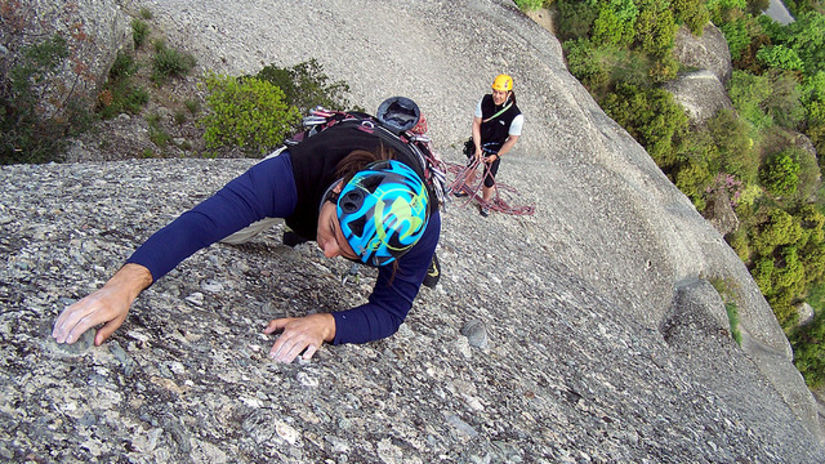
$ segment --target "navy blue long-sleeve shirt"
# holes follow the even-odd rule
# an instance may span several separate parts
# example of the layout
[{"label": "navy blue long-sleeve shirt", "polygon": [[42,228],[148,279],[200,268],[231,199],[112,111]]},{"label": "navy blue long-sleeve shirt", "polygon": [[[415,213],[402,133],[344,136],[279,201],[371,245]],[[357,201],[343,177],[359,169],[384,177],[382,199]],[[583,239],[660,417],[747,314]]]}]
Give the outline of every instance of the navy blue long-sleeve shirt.
[{"label": "navy blue long-sleeve shirt", "polygon": [[[214,195],[183,214],[171,223],[151,236],[126,262],[146,266],[155,281],[160,278],[193,253],[261,219],[268,217],[290,217],[299,202],[290,154],[285,152],[279,156],[263,160],[230,182]],[[336,325],[334,344],[349,343],[363,343],[393,335],[404,320],[423,281],[435,250],[440,234],[440,214],[436,211],[432,214],[424,234],[417,244],[399,260],[395,276],[391,265],[379,267],[378,277],[367,303],[346,311],[332,312]]]}]

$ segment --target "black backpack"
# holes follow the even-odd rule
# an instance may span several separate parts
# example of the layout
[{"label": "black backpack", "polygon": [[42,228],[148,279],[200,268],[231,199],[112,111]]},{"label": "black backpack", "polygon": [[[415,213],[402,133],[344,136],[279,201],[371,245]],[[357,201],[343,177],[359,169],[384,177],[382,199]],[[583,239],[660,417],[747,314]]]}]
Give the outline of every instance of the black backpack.
[{"label": "black backpack", "polygon": [[322,107],[315,107],[302,122],[304,130],[295,134],[284,142],[286,146],[293,146],[333,126],[360,126],[359,128],[377,136],[385,146],[407,158],[407,164],[419,174],[437,200],[439,205],[444,205],[446,197],[446,170],[444,164],[430,146],[431,139],[426,134],[426,121],[422,119],[418,107],[412,100],[402,97],[393,97],[384,101],[379,107],[377,117],[362,112],[352,111],[348,112],[328,110]]}]

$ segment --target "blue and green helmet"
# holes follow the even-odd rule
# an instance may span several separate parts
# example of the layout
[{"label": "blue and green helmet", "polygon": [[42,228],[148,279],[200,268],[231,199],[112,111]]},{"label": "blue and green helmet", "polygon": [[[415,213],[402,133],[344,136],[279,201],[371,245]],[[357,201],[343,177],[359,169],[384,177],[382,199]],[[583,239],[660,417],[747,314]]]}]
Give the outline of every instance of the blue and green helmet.
[{"label": "blue and green helmet", "polygon": [[411,249],[423,235],[429,220],[429,197],[427,189],[423,181],[410,167],[396,160],[384,160],[371,163],[357,173],[344,187],[338,196],[337,205],[337,213],[342,233],[362,263],[374,266],[386,265],[401,257]]}]

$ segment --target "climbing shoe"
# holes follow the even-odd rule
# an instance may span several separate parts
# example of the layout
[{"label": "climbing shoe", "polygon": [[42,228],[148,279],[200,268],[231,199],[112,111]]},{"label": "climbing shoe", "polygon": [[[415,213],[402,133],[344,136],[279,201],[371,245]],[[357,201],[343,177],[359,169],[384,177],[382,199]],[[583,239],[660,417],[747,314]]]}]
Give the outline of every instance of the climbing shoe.
[{"label": "climbing shoe", "polygon": [[440,278],[441,273],[437,255],[434,253],[430,266],[428,268],[427,273],[423,281],[423,285],[430,288],[435,288]]},{"label": "climbing shoe", "polygon": [[458,190],[454,192],[453,195],[458,198],[467,197],[469,194],[464,190]]},{"label": "climbing shoe", "polygon": [[490,210],[488,206],[484,205],[480,207],[480,212],[481,216],[486,217],[488,217],[490,213]]}]

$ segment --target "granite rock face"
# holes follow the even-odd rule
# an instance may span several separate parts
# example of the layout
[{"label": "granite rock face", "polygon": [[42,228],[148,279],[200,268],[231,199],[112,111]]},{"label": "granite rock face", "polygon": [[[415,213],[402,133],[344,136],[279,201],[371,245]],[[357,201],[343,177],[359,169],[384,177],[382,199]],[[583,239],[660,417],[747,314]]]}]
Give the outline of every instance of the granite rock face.
[{"label": "granite rock face", "polygon": [[[368,1],[286,2],[140,1],[199,62],[223,72],[248,72],[274,61],[289,65],[316,56],[330,75],[351,82],[354,100],[370,108],[392,93],[414,97],[426,112],[437,150],[450,162],[461,163],[460,143],[469,133],[473,106],[498,71],[515,75],[519,104],[526,115],[525,133],[501,166],[498,178],[521,192],[511,201],[536,205],[535,216],[481,215],[458,200],[447,205],[439,251],[443,274],[437,289],[422,289],[406,322],[393,337],[365,345],[324,346],[310,362],[276,365],[265,356],[275,339],[261,333],[270,318],[347,308],[365,301],[375,272],[365,268],[356,283],[340,284],[348,262],[325,259],[312,242],[292,248],[280,244],[280,225],[241,246],[215,245],[195,254],[141,295],[121,329],[103,346],[93,347],[90,333],[73,346],[57,345],[48,337],[54,318],[67,305],[100,286],[149,235],[247,169],[255,160],[173,159],[0,167],[0,426],[0,460],[15,462],[322,462],[326,463],[669,462],[825,462],[816,404],[790,361],[790,346],[741,261],[628,134],[606,116],[565,68],[558,41],[506,2],[413,0],[400,4]],[[732,341],[724,323],[724,304],[706,280],[723,277],[738,287],[743,346]],[[329,30],[339,39],[318,45]]]},{"label": "granite rock face", "polygon": [[734,111],[734,107],[723,85],[713,73],[707,70],[702,70],[681,75],[673,81],[667,83],[664,88],[673,94],[676,101],[684,108],[687,115],[692,124],[701,124],[712,118],[719,110],[727,110]]},{"label": "granite rock face", "polygon": [[708,24],[699,37],[693,35],[687,27],[683,25],[678,29],[675,39],[673,53],[677,60],[686,65],[702,70],[709,70],[724,84],[732,75],[732,65],[728,45],[721,31],[714,24]]},{"label": "granite rock face", "polygon": [[53,73],[37,76],[37,82],[33,82],[33,91],[43,105],[40,110],[46,118],[59,118],[65,116],[68,102],[74,100],[85,103],[90,111],[96,100],[100,87],[104,83],[118,51],[133,46],[129,22],[119,2],[115,0],[31,0],[21,1],[4,1],[0,10],[0,77],[5,79],[13,68],[24,63],[26,50],[56,35],[65,40],[67,49],[67,57]]}]

